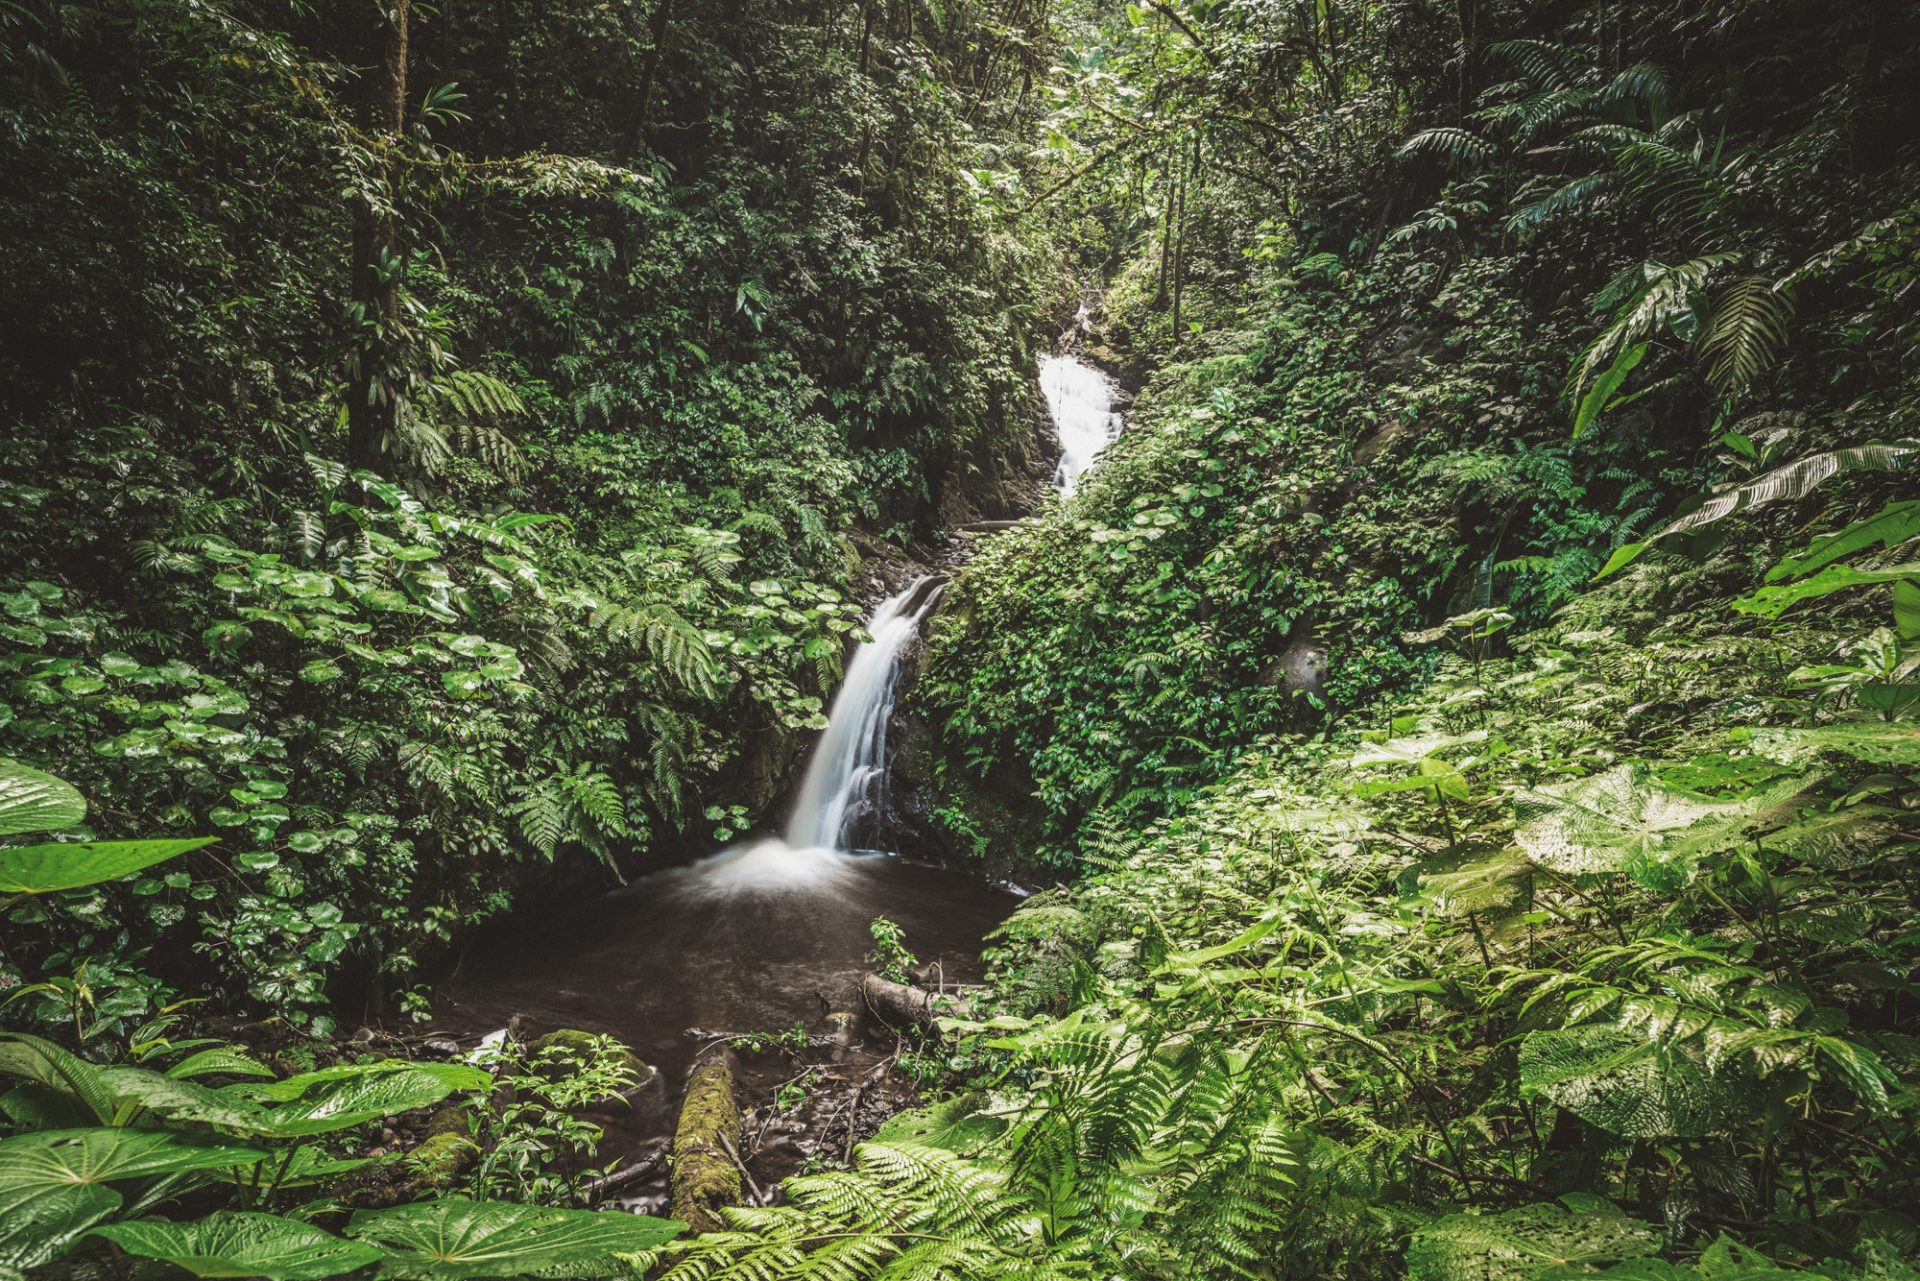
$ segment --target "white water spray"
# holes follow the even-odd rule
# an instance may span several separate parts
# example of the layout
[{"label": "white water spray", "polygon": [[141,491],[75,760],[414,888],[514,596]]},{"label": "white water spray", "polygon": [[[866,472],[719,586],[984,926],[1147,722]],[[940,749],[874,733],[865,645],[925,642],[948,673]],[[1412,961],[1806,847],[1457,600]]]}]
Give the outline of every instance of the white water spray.
[{"label": "white water spray", "polygon": [[1109,379],[1098,370],[1069,356],[1048,354],[1040,363],[1040,382],[1062,448],[1054,483],[1066,497],[1073,495],[1079,479],[1093,464],[1100,453],[1118,434],[1122,418],[1112,408],[1113,387]]},{"label": "white water spray", "polygon": [[893,709],[900,656],[945,588],[930,577],[921,577],[881,604],[866,627],[873,639],[856,649],[844,681],[829,710],[828,725],[814,749],[785,837],[788,844],[800,848],[843,849],[862,819],[873,813],[885,800],[887,732]]}]

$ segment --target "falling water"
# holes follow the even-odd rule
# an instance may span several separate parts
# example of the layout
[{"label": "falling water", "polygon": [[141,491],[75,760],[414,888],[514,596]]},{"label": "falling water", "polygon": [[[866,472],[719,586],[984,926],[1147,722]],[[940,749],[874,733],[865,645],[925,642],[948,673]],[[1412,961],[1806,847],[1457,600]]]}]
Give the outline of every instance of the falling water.
[{"label": "falling water", "polygon": [[845,849],[885,802],[887,732],[894,705],[899,657],[943,591],[943,583],[925,575],[882,603],[867,626],[872,639],[858,648],[829,711],[828,724],[814,751],[785,835],[788,845],[804,849]]},{"label": "falling water", "polygon": [[1112,383],[1102,372],[1067,355],[1048,355],[1041,360],[1040,381],[1062,449],[1054,483],[1065,496],[1073,494],[1079,479],[1093,464],[1100,452],[1118,435],[1121,419],[1112,407]]}]

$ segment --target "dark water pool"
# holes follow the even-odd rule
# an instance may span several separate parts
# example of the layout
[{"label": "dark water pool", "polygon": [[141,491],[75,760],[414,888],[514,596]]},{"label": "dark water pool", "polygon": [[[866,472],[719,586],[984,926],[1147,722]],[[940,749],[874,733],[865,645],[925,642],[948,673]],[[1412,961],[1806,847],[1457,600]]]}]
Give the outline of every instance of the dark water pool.
[{"label": "dark water pool", "polygon": [[[894,857],[793,848],[772,840],[720,853],[693,866],[656,874],[617,891],[482,931],[438,993],[435,1026],[466,1043],[503,1027],[517,1014],[530,1035],[562,1027],[615,1035],[659,1071],[653,1083],[636,1095],[632,1112],[599,1118],[608,1127],[600,1161],[636,1154],[672,1130],[682,1085],[697,1053],[714,1046],[713,1033],[790,1030],[798,1020],[816,1033],[828,1029],[830,1012],[857,1011],[872,918],[883,915],[904,927],[907,944],[922,962],[939,962],[949,982],[977,981],[981,941],[1015,906],[1014,896],[967,875]],[[782,1068],[776,1063],[743,1079],[742,1107],[755,1106]],[[876,1058],[894,1048],[889,1038],[865,1050]]]}]

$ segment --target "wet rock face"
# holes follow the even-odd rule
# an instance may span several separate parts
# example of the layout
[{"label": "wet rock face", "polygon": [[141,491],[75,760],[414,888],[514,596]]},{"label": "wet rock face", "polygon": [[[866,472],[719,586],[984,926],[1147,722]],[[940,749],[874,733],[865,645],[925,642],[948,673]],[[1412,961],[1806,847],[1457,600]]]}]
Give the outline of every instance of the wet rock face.
[{"label": "wet rock face", "polygon": [[[1033,796],[1032,780],[1010,762],[997,765],[985,779],[975,779],[960,761],[947,760],[935,725],[911,695],[925,657],[926,643],[923,633],[906,656],[902,666],[902,686],[891,731],[894,751],[889,792],[889,820],[907,848],[936,859],[980,865],[992,873],[1020,877],[1032,867],[1032,853],[1039,843],[1045,814]],[[935,811],[943,807],[966,816],[972,830],[958,836],[934,819]]]},{"label": "wet rock face", "polygon": [[892,848],[944,860],[957,855],[944,831],[931,818],[937,802],[935,783],[938,744],[936,732],[926,718],[916,712],[911,696],[925,660],[927,645],[924,628],[902,653],[893,716],[888,727],[889,759],[887,763],[887,785],[882,795],[882,813],[876,817]]},{"label": "wet rock face", "polygon": [[1025,393],[1022,401],[1009,408],[1003,430],[986,433],[938,479],[936,490],[939,497],[933,525],[936,530],[951,530],[978,520],[1017,519],[1036,510],[1058,459],[1058,449],[1046,408],[1035,386]]},{"label": "wet rock face", "polygon": [[766,814],[783,796],[795,775],[801,744],[799,737],[775,723],[766,723],[743,737],[743,752],[732,768],[736,781],[726,792],[732,802],[744,805],[756,817]]},{"label": "wet rock face", "polygon": [[1274,671],[1277,682],[1283,690],[1292,695],[1303,698],[1310,694],[1324,701],[1327,666],[1327,648],[1315,635],[1307,634],[1291,641],[1276,661]]}]

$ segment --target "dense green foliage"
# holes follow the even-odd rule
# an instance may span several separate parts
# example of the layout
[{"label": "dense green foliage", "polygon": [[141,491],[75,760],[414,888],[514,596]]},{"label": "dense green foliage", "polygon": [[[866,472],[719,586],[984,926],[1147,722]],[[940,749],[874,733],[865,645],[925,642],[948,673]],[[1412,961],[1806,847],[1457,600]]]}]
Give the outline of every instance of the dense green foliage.
[{"label": "dense green foliage", "polygon": [[[816,726],[860,607],[849,599],[854,527],[901,540],[976,507],[1001,515],[1032,435],[1028,378],[1041,252],[1003,223],[971,170],[993,166],[1025,109],[1004,88],[1030,70],[1018,26],[988,32],[970,15],[852,14],[799,3],[547,5],[492,11],[127,0],[95,7],[40,2],[5,8],[0,272],[9,294],[0,366],[9,463],[0,490],[0,751],[59,770],[92,797],[99,833],[223,833],[221,850],[134,883],[12,906],[0,986],[93,961],[94,986],[124,1012],[164,999],[135,961],[169,984],[201,983],[326,1029],[330,998],[414,1001],[432,956],[559,858],[570,881],[728,835],[758,818],[780,788],[800,730]],[[398,123],[381,117],[390,90],[405,99]]]},{"label": "dense green foliage", "polygon": [[[986,779],[1010,761],[1031,777],[1045,816],[1045,849],[991,848],[1000,862],[1071,862],[1073,831],[1096,809],[1123,823],[1167,814],[1221,777],[1264,732],[1310,729],[1431,672],[1432,654],[1401,639],[1478,608],[1498,608],[1519,631],[1543,624],[1613,558],[1624,564],[1679,502],[1821,452],[1915,434],[1914,207],[1913,98],[1900,84],[1905,29],[1887,6],[1740,5],[1693,15],[1595,5],[1566,14],[1536,6],[1320,6],[1318,19],[1279,5],[1136,6],[1133,21],[1091,30],[1053,124],[1055,139],[1107,163],[1076,197],[1118,237],[1124,256],[1094,329],[1093,354],[1151,378],[1102,472],[1056,514],[988,547],[948,607],[928,698],[963,775]],[[1763,496],[1803,498],[1833,467],[1775,479]],[[1793,73],[1754,81],[1729,69],[1791,61]],[[1303,681],[1295,658],[1324,652],[1324,670]],[[1764,494],[1730,488],[1724,517]],[[1841,513],[1878,490],[1849,490]],[[1683,522],[1662,537],[1709,532]]]},{"label": "dense green foliage", "polygon": [[1911,14],[1892,6],[1192,5],[1142,5],[1086,35],[1054,136],[1095,163],[1081,207],[1122,241],[1091,350],[1144,382],[1126,435],[1071,501],[985,546],[949,597],[920,696],[943,734],[956,839],[1003,867],[1081,870],[1077,885],[1038,896],[1001,930],[995,1006],[955,1029],[996,1066],[959,1097],[882,1137],[859,1170],[794,1187],[795,1207],[739,1219],[746,1236],[667,1246],[679,1276],[740,1276],[780,1259],[791,1275],[834,1274],[825,1222],[856,1224],[869,1251],[856,1275],[1407,1276],[1911,1276],[1917,1249],[1914,864],[1920,615],[1908,462],[1920,392],[1915,355]]},{"label": "dense green foliage", "polygon": [[[771,0],[501,11],[260,11],[139,0],[98,11],[36,4],[0,11],[8,54],[5,271],[18,296],[0,369],[23,468],[0,489],[5,611],[0,796],[37,809],[5,850],[7,1035],[1,1042],[0,1273],[117,1250],[210,1275],[1024,1278],[1408,1277],[1415,1281],[1915,1281],[1920,1250],[1920,877],[1920,506],[1910,494],[1920,415],[1920,12],[1875,0],[1153,0],[1049,6]],[[1056,256],[1102,295],[1077,342],[1138,390],[1127,432],[1072,496],[984,542],[944,599],[915,700],[939,742],[940,818],[959,850],[1018,876],[1056,878],[997,931],[989,983],[914,1061],[946,1060],[950,1093],[727,1217],[728,1231],[669,1239],[659,1221],[578,1212],[599,1134],[577,1111],[637,1077],[615,1046],[516,1050],[492,1065],[260,1062],[224,1040],[174,1042],[173,984],[327,1027],[330,977],[416,1000],[425,955],[565,852],[580,869],[743,828],[779,783],[789,732],[815,723],[854,623],[855,539],[921,537],[968,513],[1005,514],[1026,460],[1030,361]],[[355,1130],[459,1092],[472,1101],[376,1185],[391,1203],[346,1217]],[[880,919],[870,963],[907,981],[916,941]]]}]

